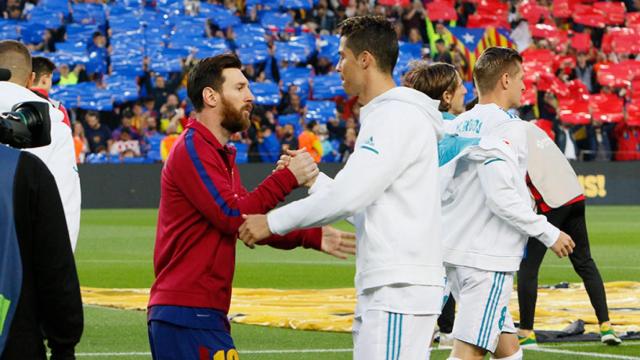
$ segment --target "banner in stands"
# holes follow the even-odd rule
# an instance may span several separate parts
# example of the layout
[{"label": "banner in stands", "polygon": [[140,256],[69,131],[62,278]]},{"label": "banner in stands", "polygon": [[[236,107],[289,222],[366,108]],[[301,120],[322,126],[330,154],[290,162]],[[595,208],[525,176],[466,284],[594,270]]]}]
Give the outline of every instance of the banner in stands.
[{"label": "banner in stands", "polygon": [[[87,209],[94,208],[157,208],[159,203],[161,164],[104,164],[102,165],[81,165],[79,170],[81,179],[82,193],[82,207]],[[597,205],[640,205],[640,162],[575,162],[573,166],[585,191],[588,204]],[[248,189],[254,189],[273,169],[273,164],[244,164],[239,166],[243,182]],[[321,164],[321,169],[328,175],[332,177],[340,170],[342,164]],[[306,190],[298,189],[288,197],[287,202],[299,199],[306,195]]]}]

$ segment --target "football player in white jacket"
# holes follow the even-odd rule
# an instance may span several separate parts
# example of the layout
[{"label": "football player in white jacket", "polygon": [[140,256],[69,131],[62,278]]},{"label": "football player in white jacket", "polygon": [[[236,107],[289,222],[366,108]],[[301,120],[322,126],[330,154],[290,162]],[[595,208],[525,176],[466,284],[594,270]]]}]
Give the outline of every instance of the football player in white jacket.
[{"label": "football player in white jacket", "polygon": [[272,211],[266,216],[249,216],[240,230],[239,238],[250,245],[272,234],[285,234],[295,229],[316,226],[351,217],[356,227],[357,244],[355,285],[357,293],[357,303],[353,328],[354,359],[361,360],[393,359],[422,360],[429,358],[429,347],[435,323],[442,306],[444,279],[444,270],[442,262],[441,218],[437,171],[437,142],[442,134],[442,117],[438,110],[439,102],[416,90],[396,86],[392,74],[398,55],[398,43],[392,24],[383,18],[366,16],[349,18],[341,24],[340,59],[337,69],[341,74],[346,94],[357,96],[362,106],[360,114],[361,127],[353,153],[334,180],[320,174],[310,191],[309,197]]},{"label": "football player in white jacket", "polygon": [[[75,153],[71,128],[63,122],[64,114],[49,101],[49,105],[51,124],[51,141],[50,145],[26,150],[39,157],[48,167],[55,179],[64,209],[72,248],[75,249],[80,228],[81,195],[79,174],[75,159]],[[0,68],[8,68],[13,76],[7,81],[0,82],[0,111],[10,111],[11,107],[17,103],[28,101],[46,102],[46,100],[29,90],[33,80],[31,56],[27,48],[19,42],[7,40],[0,42]]]},{"label": "football player in white jacket", "polygon": [[513,275],[518,269],[528,237],[536,237],[559,256],[568,256],[575,245],[570,237],[546,221],[546,217],[534,213],[525,181],[527,162],[527,140],[523,122],[506,110],[519,107],[524,86],[521,56],[513,49],[495,47],[487,49],[477,61],[474,70],[474,77],[479,94],[479,104],[447,124],[448,130],[463,138],[486,138],[497,139],[504,145],[500,155],[477,161],[460,161],[455,171],[453,191],[442,206],[443,224],[447,229],[444,244],[444,260],[453,294],[460,306],[453,331],[455,339],[450,359],[481,359],[490,351],[495,359],[514,360],[522,358],[514,325],[507,307],[513,285]]}]

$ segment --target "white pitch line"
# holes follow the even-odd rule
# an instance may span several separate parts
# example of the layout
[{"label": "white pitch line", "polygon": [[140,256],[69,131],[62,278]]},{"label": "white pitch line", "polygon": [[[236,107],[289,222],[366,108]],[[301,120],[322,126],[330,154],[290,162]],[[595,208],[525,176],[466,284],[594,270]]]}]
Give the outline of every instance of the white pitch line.
[{"label": "white pitch line", "polygon": [[616,359],[633,360],[640,360],[640,357],[627,356],[623,355],[604,354],[588,352],[582,352],[567,350],[556,349],[537,347],[539,348],[525,348],[525,350],[533,351],[538,352],[551,353],[573,355],[578,355],[591,357],[598,358]]},{"label": "white pitch line", "polygon": [[[525,351],[530,351],[561,354],[574,355],[579,355],[596,358],[618,359],[629,360],[640,360],[640,357],[627,356],[623,355],[602,354],[589,352],[582,352],[558,349],[554,349],[550,347],[540,347],[536,348],[526,348]],[[284,354],[307,353],[340,353],[351,352],[354,350],[350,348],[343,348],[341,349],[280,349],[258,350],[240,350],[239,354]],[[107,352],[97,353],[77,353],[76,356],[81,357],[97,357],[101,356],[105,357],[142,356],[150,356],[151,352]],[[450,351],[450,349],[441,349],[435,348],[431,351]],[[630,344],[622,346],[631,346]]]}]

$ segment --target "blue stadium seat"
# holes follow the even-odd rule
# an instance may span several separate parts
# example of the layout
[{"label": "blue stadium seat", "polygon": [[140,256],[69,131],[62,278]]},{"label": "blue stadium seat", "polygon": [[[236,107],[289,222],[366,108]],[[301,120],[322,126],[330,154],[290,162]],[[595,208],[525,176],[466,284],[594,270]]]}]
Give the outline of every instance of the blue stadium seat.
[{"label": "blue stadium seat", "polygon": [[260,17],[260,22],[262,26],[266,29],[275,29],[281,31],[290,26],[293,22],[292,16],[288,13],[283,13],[272,11],[264,11],[259,13]]},{"label": "blue stadium seat", "polygon": [[345,97],[346,95],[342,86],[342,82],[338,73],[333,73],[328,75],[316,76],[313,81],[313,98],[317,100],[327,100],[332,99],[337,96]]},{"label": "blue stadium seat", "polygon": [[235,157],[236,164],[241,164],[248,163],[248,154],[249,146],[246,144],[241,142],[233,141],[234,142],[230,142],[236,149],[236,159]]},{"label": "blue stadium seat", "polygon": [[326,124],[330,118],[334,118],[337,116],[337,112],[336,105],[334,101],[315,101],[311,100],[306,103],[307,108],[307,112],[305,118],[305,124],[313,120],[321,124]]},{"label": "blue stadium seat", "polygon": [[266,43],[265,37],[266,35],[265,29],[256,24],[241,24],[233,27],[233,31],[235,36],[235,42],[238,47],[247,47],[252,46],[257,43]]},{"label": "blue stadium seat", "polygon": [[204,2],[200,2],[200,14],[206,15],[210,20],[213,23],[223,30],[228,27],[232,27],[240,24],[240,20],[231,10],[227,9],[220,5],[216,5],[210,4]]},{"label": "blue stadium seat", "polygon": [[269,51],[266,43],[255,43],[249,47],[240,47],[236,49],[236,53],[240,59],[243,64],[253,64],[253,65],[265,62],[269,56]]},{"label": "blue stadium seat", "polygon": [[338,51],[339,47],[339,35],[322,35],[320,38],[320,49],[318,57],[323,57],[330,60],[331,63],[335,65],[339,62],[339,55]]},{"label": "blue stadium seat", "polygon": [[297,114],[290,114],[288,115],[280,115],[277,117],[278,125],[283,127],[288,124],[293,126],[294,127],[295,135],[297,136],[302,132],[302,128],[300,122],[300,116]]},{"label": "blue stadium seat", "polygon": [[269,82],[263,83],[259,83],[253,82],[250,84],[250,88],[256,99],[255,103],[259,105],[275,106],[279,104],[281,99],[280,91],[277,84]]},{"label": "blue stadium seat", "polygon": [[275,56],[278,62],[285,61],[295,63],[303,62],[307,63],[312,53],[312,49],[306,44],[302,42],[284,41],[275,41]]}]

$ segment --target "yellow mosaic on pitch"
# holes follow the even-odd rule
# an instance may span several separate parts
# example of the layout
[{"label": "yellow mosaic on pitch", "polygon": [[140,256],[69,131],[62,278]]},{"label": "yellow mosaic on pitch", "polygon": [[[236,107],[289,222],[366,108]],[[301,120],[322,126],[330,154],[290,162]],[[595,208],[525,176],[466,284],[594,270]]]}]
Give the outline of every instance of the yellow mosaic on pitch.
[{"label": "yellow mosaic on pitch", "polygon": [[[356,300],[354,288],[340,289],[298,290],[258,289],[234,288],[230,313],[232,321],[238,323],[298,329],[345,332],[350,332]],[[587,323],[586,332],[598,332],[597,320],[582,284],[573,284],[567,289],[539,289],[535,328],[539,330],[560,330],[575,320],[582,319]],[[631,331],[640,331],[640,282],[610,282],[605,284],[611,321],[616,332]],[[112,307],[130,310],[145,310],[149,296],[149,289],[107,289],[82,287],[82,295],[84,304]],[[515,289],[510,304],[511,315],[518,321],[518,305]]]}]

